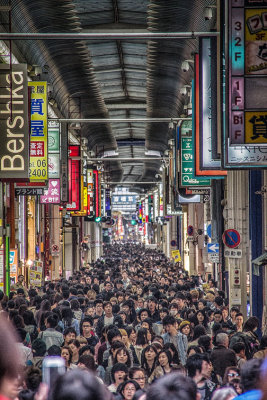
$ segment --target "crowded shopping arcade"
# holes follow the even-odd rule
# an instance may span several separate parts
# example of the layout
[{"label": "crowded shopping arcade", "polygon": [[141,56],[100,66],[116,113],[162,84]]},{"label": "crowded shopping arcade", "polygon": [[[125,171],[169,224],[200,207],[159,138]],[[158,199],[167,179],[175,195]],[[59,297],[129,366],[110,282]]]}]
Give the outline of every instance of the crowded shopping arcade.
[{"label": "crowded shopping arcade", "polygon": [[267,131],[267,0],[0,0],[0,400],[230,400],[238,397],[245,400],[267,400]]}]

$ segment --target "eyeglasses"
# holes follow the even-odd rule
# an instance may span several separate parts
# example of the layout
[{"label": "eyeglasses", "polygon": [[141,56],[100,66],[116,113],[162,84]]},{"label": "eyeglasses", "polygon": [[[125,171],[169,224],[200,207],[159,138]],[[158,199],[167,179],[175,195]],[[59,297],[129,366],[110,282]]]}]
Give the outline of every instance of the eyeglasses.
[{"label": "eyeglasses", "polygon": [[133,379],[138,381],[141,380],[139,381],[144,380],[145,380],[145,376],[141,377],[137,377]]},{"label": "eyeglasses", "polygon": [[228,376],[231,377],[237,377],[240,375],[237,373],[228,373]]}]

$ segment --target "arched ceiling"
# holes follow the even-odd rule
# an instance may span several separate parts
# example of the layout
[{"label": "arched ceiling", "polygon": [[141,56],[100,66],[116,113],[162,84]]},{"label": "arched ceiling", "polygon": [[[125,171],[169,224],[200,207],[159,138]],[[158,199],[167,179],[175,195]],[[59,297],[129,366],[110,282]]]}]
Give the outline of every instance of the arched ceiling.
[{"label": "arched ceiling", "polygon": [[[192,53],[197,50],[197,40],[132,40],[125,38],[125,40],[25,40],[16,41],[17,48],[28,64],[42,66],[43,73],[39,78],[46,80],[50,83],[50,98],[55,99],[61,115],[66,118],[111,118],[176,117],[182,115],[185,98],[181,96],[179,89],[190,82],[193,72],[192,68],[185,74],[181,69],[181,64],[184,59],[192,58]],[[58,0],[12,0],[12,32],[123,32],[159,32],[208,31],[215,26],[215,18],[206,22],[203,16],[204,8],[211,4],[216,4],[215,0]],[[100,155],[105,151],[116,150],[120,157],[141,158],[145,159],[145,150],[155,150],[163,154],[168,147],[169,132],[167,123],[120,122],[98,124],[82,124],[80,135],[88,139],[88,147]],[[137,182],[141,181],[153,181],[161,163],[156,161],[128,162],[119,162],[114,160],[106,165],[111,181],[133,181]]]}]

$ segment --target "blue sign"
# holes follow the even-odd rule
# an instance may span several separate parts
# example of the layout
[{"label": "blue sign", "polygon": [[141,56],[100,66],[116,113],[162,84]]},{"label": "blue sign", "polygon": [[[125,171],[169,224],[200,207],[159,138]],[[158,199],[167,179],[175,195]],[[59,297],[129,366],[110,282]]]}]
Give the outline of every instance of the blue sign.
[{"label": "blue sign", "polygon": [[211,238],[212,228],[211,224],[210,223],[207,227],[207,234],[209,237],[210,238]]},{"label": "blue sign", "polygon": [[213,254],[219,253],[219,243],[208,243],[207,246],[208,253]]},{"label": "blue sign", "polygon": [[223,235],[223,241],[226,246],[230,248],[234,248],[238,246],[239,245],[241,240],[240,235],[238,231],[234,229],[229,229],[225,231]]}]

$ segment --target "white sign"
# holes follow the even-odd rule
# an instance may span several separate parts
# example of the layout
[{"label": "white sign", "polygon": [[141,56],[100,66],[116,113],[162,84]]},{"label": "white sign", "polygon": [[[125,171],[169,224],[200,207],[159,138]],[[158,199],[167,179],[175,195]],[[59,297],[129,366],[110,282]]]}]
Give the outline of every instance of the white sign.
[{"label": "white sign", "polygon": [[208,253],[208,258],[210,262],[219,263],[219,254],[217,253]]},{"label": "white sign", "polygon": [[225,257],[232,258],[241,258],[242,256],[242,250],[240,249],[225,249],[224,254]]},{"label": "white sign", "polygon": [[48,157],[48,174],[49,178],[60,178],[60,155],[58,154],[49,154]]}]

